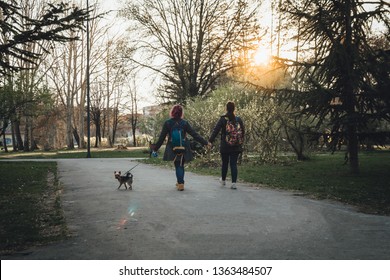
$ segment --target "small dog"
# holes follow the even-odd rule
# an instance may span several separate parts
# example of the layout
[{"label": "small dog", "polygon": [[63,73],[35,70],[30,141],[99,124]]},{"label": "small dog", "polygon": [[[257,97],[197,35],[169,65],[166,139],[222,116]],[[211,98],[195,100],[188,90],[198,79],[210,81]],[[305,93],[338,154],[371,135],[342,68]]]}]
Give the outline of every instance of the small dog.
[{"label": "small dog", "polygon": [[121,171],[115,172],[117,171],[114,171],[114,175],[115,179],[117,179],[120,184],[118,188],[119,189],[124,183],[124,185],[127,191],[127,185],[129,186],[129,190],[132,190],[133,176],[130,172],[126,172],[124,176],[121,175]]}]

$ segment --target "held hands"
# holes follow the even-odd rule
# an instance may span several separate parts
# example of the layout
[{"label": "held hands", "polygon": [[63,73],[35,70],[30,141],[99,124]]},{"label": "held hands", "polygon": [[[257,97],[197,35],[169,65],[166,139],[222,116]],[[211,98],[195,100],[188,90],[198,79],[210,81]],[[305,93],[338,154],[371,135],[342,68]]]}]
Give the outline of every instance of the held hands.
[{"label": "held hands", "polygon": [[149,147],[151,151],[156,151],[155,147],[157,146],[154,144],[150,144]]},{"label": "held hands", "polygon": [[151,144],[149,145],[150,151],[150,156],[154,157],[158,157],[158,154],[156,150],[156,146],[155,144]]}]

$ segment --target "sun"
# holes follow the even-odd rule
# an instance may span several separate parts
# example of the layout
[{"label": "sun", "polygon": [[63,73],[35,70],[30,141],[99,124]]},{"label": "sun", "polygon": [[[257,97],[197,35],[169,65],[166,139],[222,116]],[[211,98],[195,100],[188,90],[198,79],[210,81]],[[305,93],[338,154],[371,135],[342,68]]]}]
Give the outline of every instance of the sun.
[{"label": "sun", "polygon": [[271,59],[271,53],[269,49],[265,47],[261,46],[259,46],[255,51],[253,55],[253,63],[256,65],[266,65],[270,63]]}]

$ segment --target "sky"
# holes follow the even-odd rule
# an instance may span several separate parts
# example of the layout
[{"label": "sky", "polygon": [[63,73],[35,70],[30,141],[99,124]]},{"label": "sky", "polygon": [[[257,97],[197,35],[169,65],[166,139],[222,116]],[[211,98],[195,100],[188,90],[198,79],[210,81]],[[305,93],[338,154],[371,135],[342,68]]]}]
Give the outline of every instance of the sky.
[{"label": "sky", "polygon": [[[273,24],[272,23],[271,0],[263,0],[261,7],[261,11],[258,18],[260,25],[268,31],[262,38],[259,43],[259,48],[257,52],[254,56],[255,62],[262,64],[266,64],[272,55],[277,55],[276,40],[274,42],[271,48],[271,27],[276,38],[275,30],[278,22],[275,16]],[[138,88],[137,92],[140,97],[139,107],[153,105],[157,105],[158,102],[154,96],[157,86],[151,79],[152,75],[151,70],[145,71],[142,72],[140,77],[137,82]],[[126,0],[99,0],[102,11],[114,10],[106,17],[109,22],[115,22],[115,29],[113,32],[125,31],[124,23],[121,23],[119,19],[115,17],[116,13],[115,11],[119,9]],[[295,46],[296,42],[292,42],[281,47],[279,55],[284,58],[291,59],[295,59],[295,53],[293,50]],[[294,28],[292,28],[290,32],[294,32]],[[93,0],[89,1],[93,3]]]},{"label": "sky", "polygon": [[[157,105],[158,103],[154,95],[157,89],[157,82],[152,81],[151,77],[154,77],[153,73],[149,70],[143,70],[140,74],[137,84],[140,87],[137,93],[140,97],[139,108],[152,105]],[[108,23],[115,22],[115,28],[113,29],[113,33],[121,32],[125,30],[125,23],[120,23],[121,20],[115,17],[117,11],[122,5],[126,0],[100,0],[101,12],[113,10],[105,17]],[[269,31],[260,43],[258,53],[254,55],[257,62],[260,63],[267,63],[267,59],[269,59],[271,55],[270,46],[270,40],[269,36],[270,32]],[[258,18],[261,22],[262,26],[270,28],[271,26],[271,12],[261,13],[262,16]],[[265,0],[262,6],[264,10],[271,10],[271,1]],[[93,0],[89,1],[93,3]]]},{"label": "sky", "polygon": [[[143,107],[154,105],[158,105],[158,102],[155,97],[154,94],[157,89],[156,83],[154,83],[152,78],[154,77],[153,73],[149,70],[145,69],[139,73],[139,76],[136,83],[137,85],[137,94],[139,98],[138,105],[138,109],[141,111]],[[116,12],[121,7],[124,0],[100,0],[101,12],[111,11],[105,18],[109,24],[110,23],[114,22],[114,26],[112,30],[112,34],[116,35],[125,31],[126,29],[126,23],[121,19],[116,17]]]}]

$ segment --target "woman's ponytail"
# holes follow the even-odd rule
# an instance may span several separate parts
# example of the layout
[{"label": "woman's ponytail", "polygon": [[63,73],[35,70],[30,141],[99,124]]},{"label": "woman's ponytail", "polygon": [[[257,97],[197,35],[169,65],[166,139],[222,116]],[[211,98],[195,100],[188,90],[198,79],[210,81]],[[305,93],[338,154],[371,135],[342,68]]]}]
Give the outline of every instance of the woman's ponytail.
[{"label": "woman's ponytail", "polygon": [[235,106],[234,102],[230,101],[228,103],[227,101],[226,108],[227,112],[226,116],[228,117],[230,121],[234,123],[235,121],[235,116],[234,112],[235,110]]}]

